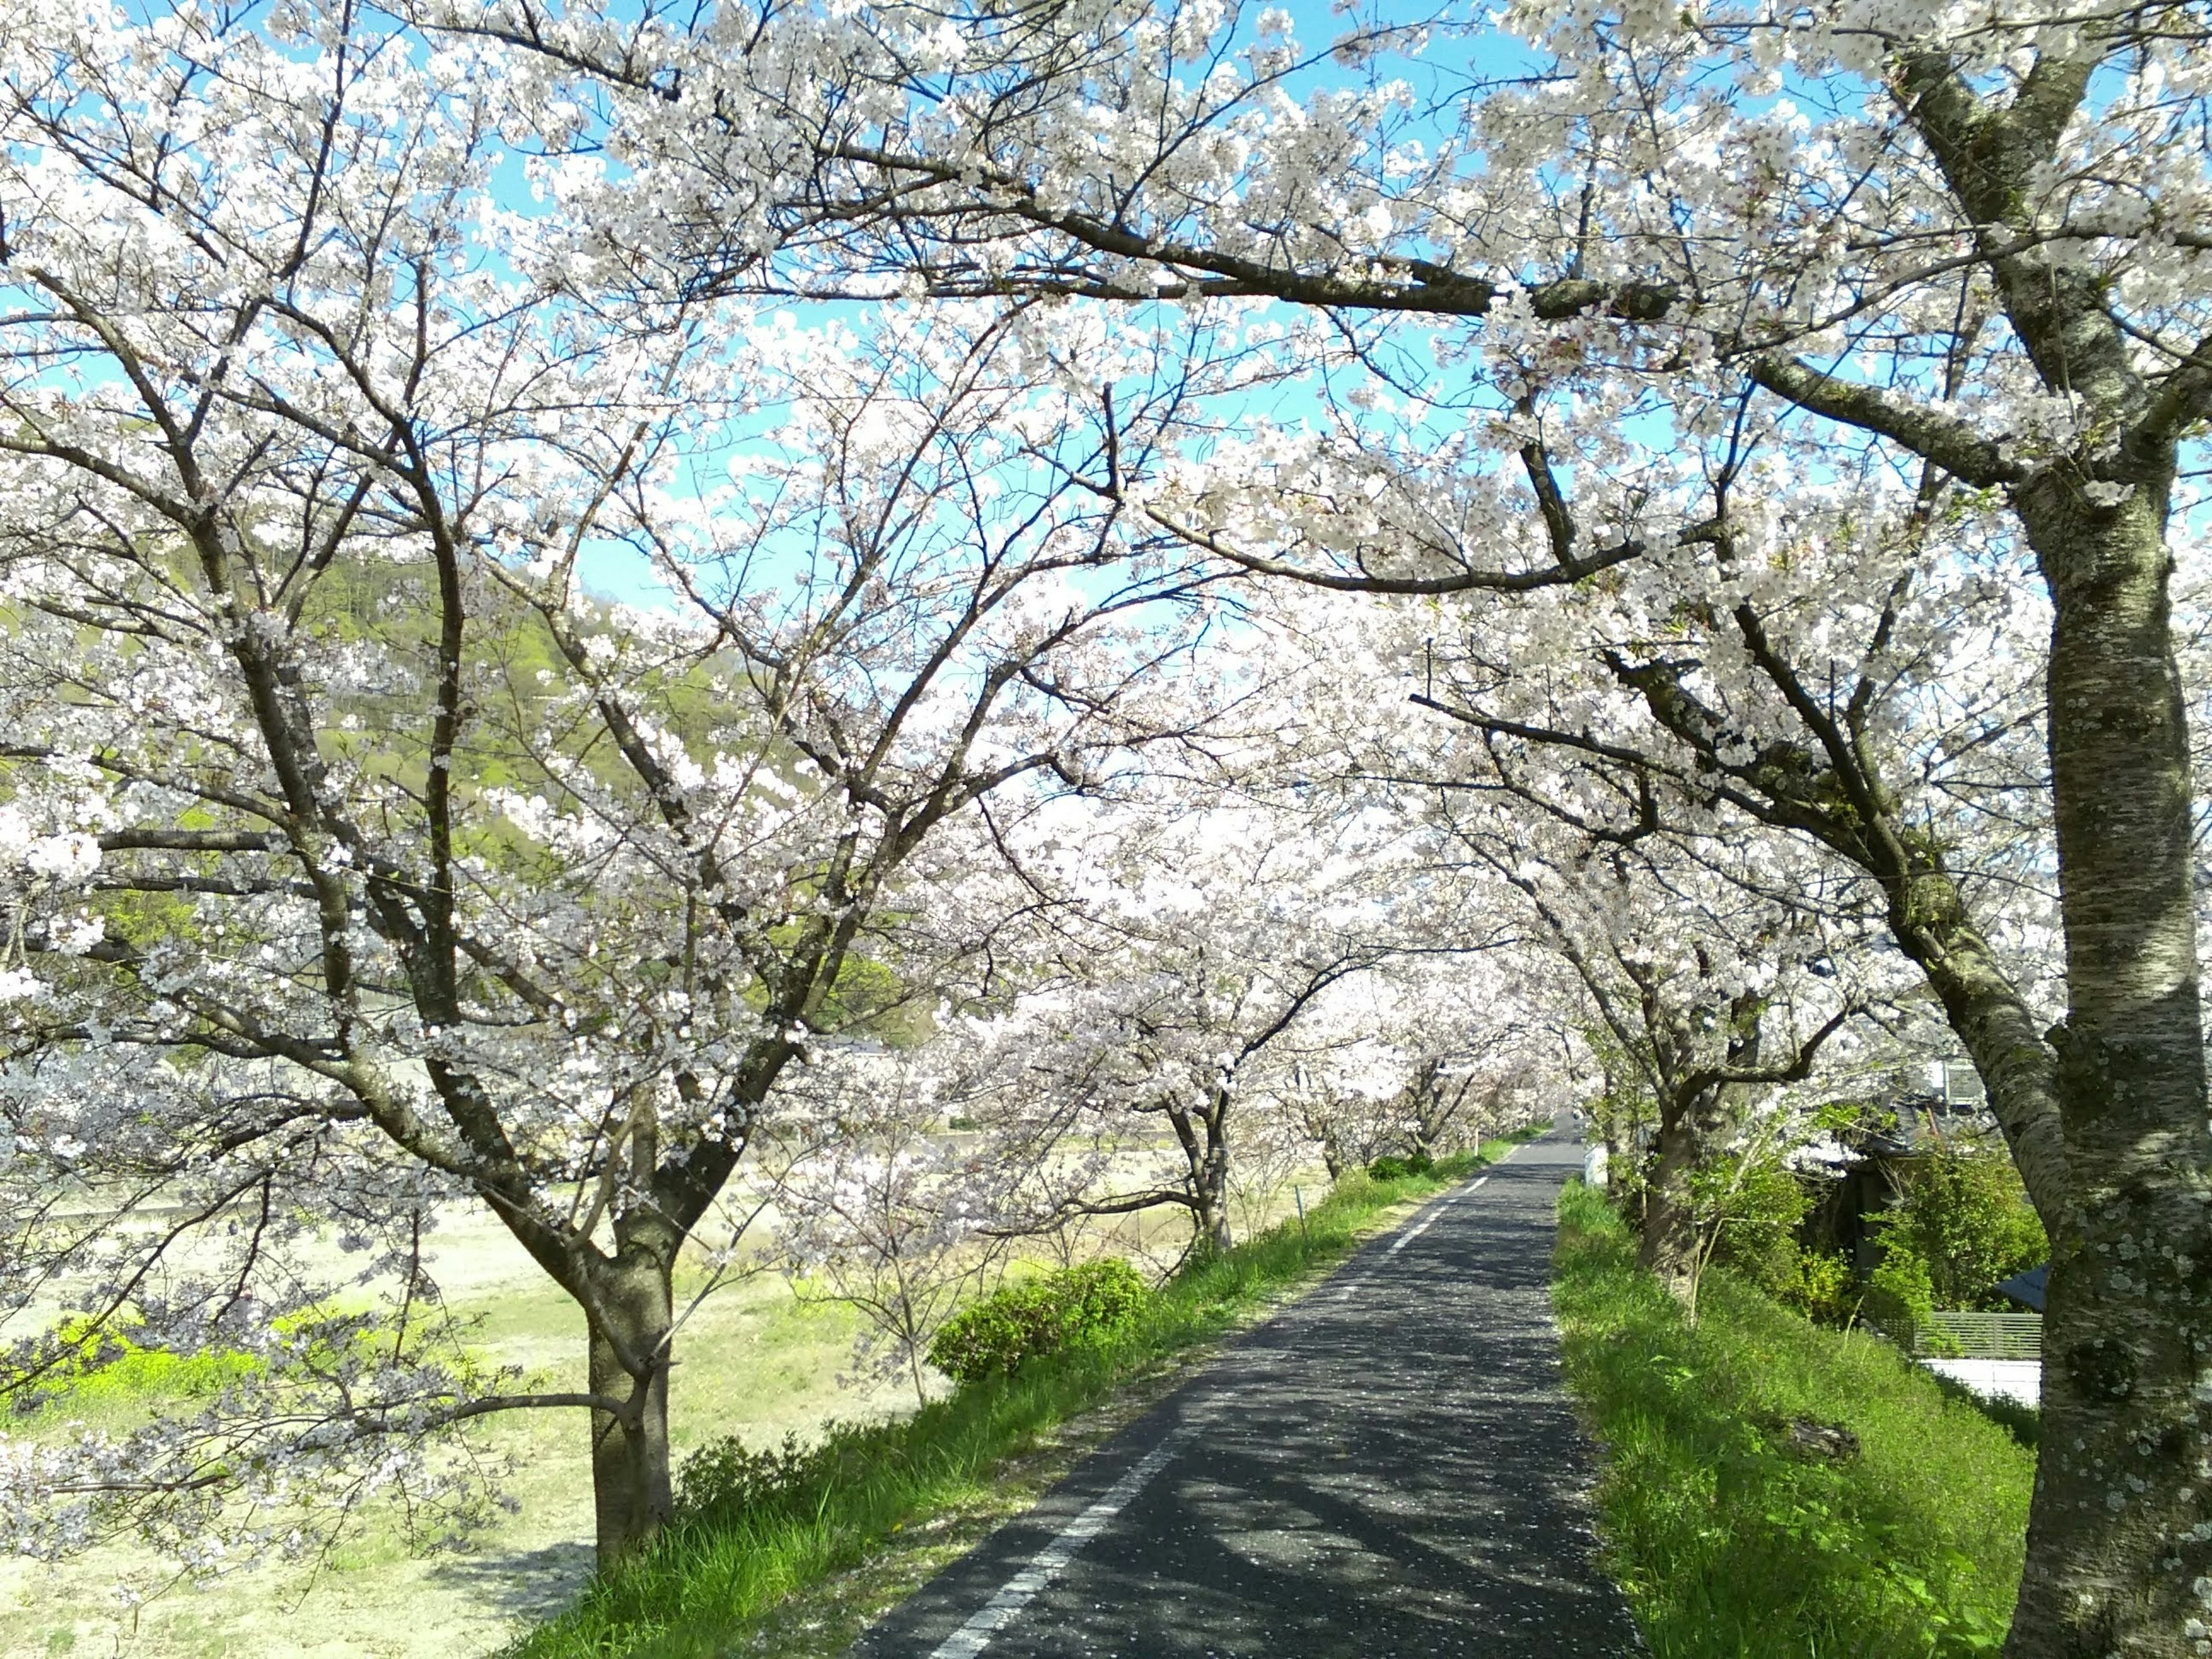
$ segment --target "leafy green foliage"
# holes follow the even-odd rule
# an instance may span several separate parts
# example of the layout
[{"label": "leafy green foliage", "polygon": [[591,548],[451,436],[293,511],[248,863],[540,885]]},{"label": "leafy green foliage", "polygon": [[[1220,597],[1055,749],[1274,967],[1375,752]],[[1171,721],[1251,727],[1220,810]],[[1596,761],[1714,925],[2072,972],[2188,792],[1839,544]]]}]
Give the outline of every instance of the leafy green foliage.
[{"label": "leafy green foliage", "polygon": [[1400,1180],[1410,1176],[1428,1176],[1435,1171],[1436,1162],[1427,1152],[1418,1150],[1406,1156],[1388,1156],[1373,1160],[1366,1168],[1370,1178],[1379,1181]]},{"label": "leafy green foliage", "polygon": [[1889,1319],[1917,1317],[1935,1310],[2002,1310],[2011,1306],[1995,1288],[2000,1281],[2046,1258],[2048,1240],[2009,1159],[1998,1152],[1963,1146],[1944,1146],[1911,1168],[1899,1206],[1876,1221],[1884,1258],[1872,1277],[1878,1316]]},{"label": "leafy green foliage", "polygon": [[1691,1174],[1691,1195],[1702,1225],[1714,1238],[1713,1260],[1752,1281],[1771,1295],[1781,1296],[1797,1277],[1799,1251],[1795,1232],[1813,1200],[1803,1182],[1788,1169],[1776,1149],[1741,1164],[1724,1160]]},{"label": "leafy green foliage", "polygon": [[1893,1239],[1869,1279],[1869,1313],[1877,1326],[1895,1334],[1908,1334],[1938,1305],[1929,1262],[1907,1243]]},{"label": "leafy green foliage", "polygon": [[[1571,1183],[1562,1196],[1554,1285],[1568,1377],[1608,1451],[1598,1495],[1607,1554],[1657,1659],[1960,1659],[2000,1650],[2021,1572],[2033,1459],[2008,1432],[1875,1337],[1817,1329],[1729,1271],[1712,1274],[1694,1328],[1656,1279],[1635,1268],[1632,1238],[1599,1194]],[[1825,1461],[1793,1454],[1788,1428],[1800,1418],[1856,1436],[1859,1455]]]},{"label": "leafy green foliage", "polygon": [[1657,1101],[1643,1080],[1640,1066],[1613,1032],[1601,1021],[1590,1021],[1577,1027],[1577,1033],[1602,1071],[1607,1086],[1588,1102],[1589,1112],[1601,1139],[1616,1153],[1607,1175],[1613,1198],[1632,1218],[1641,1215],[1654,1156],[1628,1156],[1626,1150],[1650,1143],[1656,1135],[1660,1116]]},{"label": "leafy green foliage", "polygon": [[820,1440],[810,1446],[789,1432],[779,1446],[750,1451],[735,1435],[710,1442],[686,1459],[678,1474],[678,1511],[681,1522],[693,1524],[803,1515],[822,1492],[859,1472],[883,1439],[880,1425],[833,1423],[826,1426]]},{"label": "leafy green foliage", "polygon": [[1080,1344],[1097,1342],[1121,1334],[1142,1312],[1150,1291],[1133,1267],[1121,1259],[1105,1259],[1046,1273],[1005,1287],[950,1320],[938,1332],[927,1353],[930,1363],[960,1383],[970,1383],[992,1376],[1011,1375],[1027,1360]]},{"label": "leafy green foliage", "polygon": [[1840,1251],[1824,1252],[1801,1249],[1796,1254],[1790,1275],[1774,1293],[1778,1300],[1814,1323],[1838,1329],[1852,1322],[1865,1295],[1853,1274],[1849,1259]]}]

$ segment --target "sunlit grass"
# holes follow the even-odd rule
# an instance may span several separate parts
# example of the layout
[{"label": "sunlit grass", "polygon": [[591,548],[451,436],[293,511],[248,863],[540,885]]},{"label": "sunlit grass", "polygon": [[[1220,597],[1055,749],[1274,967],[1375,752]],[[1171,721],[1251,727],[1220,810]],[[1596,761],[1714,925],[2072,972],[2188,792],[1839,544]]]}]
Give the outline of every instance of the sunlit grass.
[{"label": "sunlit grass", "polygon": [[[1571,1182],[1561,1199],[1554,1289],[1569,1382],[1607,1449],[1599,1500],[1608,1559],[1658,1659],[1941,1659],[1997,1651],[2008,1622],[2020,1576],[2034,1456],[2007,1431],[1875,1336],[1822,1329],[1719,1273],[1707,1282],[1694,1328],[1652,1278],[1636,1268],[1628,1231],[1599,1194]],[[1860,1455],[1840,1462],[1810,1460],[1786,1450],[1788,1425],[1798,1418],[1842,1427],[1858,1437]]]}]

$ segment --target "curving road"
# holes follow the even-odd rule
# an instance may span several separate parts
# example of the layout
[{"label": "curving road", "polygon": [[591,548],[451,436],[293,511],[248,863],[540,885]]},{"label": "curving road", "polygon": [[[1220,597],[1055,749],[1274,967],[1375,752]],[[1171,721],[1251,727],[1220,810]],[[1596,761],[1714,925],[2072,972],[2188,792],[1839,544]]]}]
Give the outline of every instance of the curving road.
[{"label": "curving road", "polygon": [[1643,1653],[1624,1602],[1597,1567],[1586,1498],[1591,1457],[1563,1395],[1547,1286],[1556,1192],[1581,1150],[1559,1134],[1528,1145],[1367,1246],[1299,1303],[1240,1339],[1203,1373],[1093,1455],[1033,1511],[1005,1528],[884,1617],[850,1650],[854,1659],[1110,1659],[1266,1656],[1272,1659],[1583,1658]]}]

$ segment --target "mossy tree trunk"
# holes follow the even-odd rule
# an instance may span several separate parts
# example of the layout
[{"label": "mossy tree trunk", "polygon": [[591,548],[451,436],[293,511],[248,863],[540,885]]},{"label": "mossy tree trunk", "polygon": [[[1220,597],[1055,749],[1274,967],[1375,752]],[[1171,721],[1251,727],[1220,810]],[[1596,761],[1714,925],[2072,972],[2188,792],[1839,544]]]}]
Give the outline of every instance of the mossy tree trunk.
[{"label": "mossy tree trunk", "polygon": [[2124,501],[2100,507],[2085,498],[2076,480],[2050,477],[2023,497],[2021,508],[2054,602],[2049,729],[2069,987],[2068,1019],[2052,1036],[2071,1204],[2054,1237],[2045,1334],[2042,1444],[2018,1619],[2008,1652],[2022,1659],[2202,1654],[2212,1629],[2212,1170],[2195,935],[2191,777],[2180,684],[2171,650],[2165,515],[2171,471],[2154,463]]},{"label": "mossy tree trunk", "polygon": [[1648,1181],[1639,1242],[1638,1263],[1655,1274],[1694,1319],[1698,1282],[1705,1246],[1705,1222],[1699,1214],[1693,1179],[1718,1150],[1743,1102],[1744,1088],[1721,1077],[1754,1073],[1760,1061],[1765,999],[1755,991],[1744,991],[1731,999],[1726,1010],[1726,1054],[1720,1068],[1686,1069],[1687,1049],[1658,1046],[1664,1085],[1656,1154]]},{"label": "mossy tree trunk", "polygon": [[1694,1110],[1671,1107],[1662,1111],[1656,1149],[1645,1183],[1637,1255],[1639,1265],[1655,1275],[1677,1301],[1687,1307],[1691,1301],[1698,1235],[1690,1178],[1701,1162],[1705,1136]]}]

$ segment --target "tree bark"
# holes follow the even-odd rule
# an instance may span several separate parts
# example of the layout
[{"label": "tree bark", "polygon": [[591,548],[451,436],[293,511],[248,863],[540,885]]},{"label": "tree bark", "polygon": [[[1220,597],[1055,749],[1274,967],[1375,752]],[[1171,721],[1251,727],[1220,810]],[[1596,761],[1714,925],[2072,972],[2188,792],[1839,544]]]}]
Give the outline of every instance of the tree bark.
[{"label": "tree bark", "polygon": [[2052,473],[2023,493],[2019,505],[2055,605],[2049,686],[2049,731],[2069,996],[2068,1022],[2053,1037],[2073,1203],[2054,1241],[2044,1338],[2043,1427],[2025,1576],[2008,1651],[2012,1659],[2174,1659],[2205,1652],[2212,1632],[2212,1167],[2193,911],[2190,769],[2179,675],[2171,653],[2165,477],[2142,477],[2127,500],[2103,507],[2087,499],[2075,478]]},{"label": "tree bark", "polygon": [[1202,1249],[1218,1255],[1232,1248],[1232,1237],[1227,1205],[1228,1149],[1224,1139],[1210,1132],[1203,1156],[1194,1170],[1194,1223]]},{"label": "tree bark", "polygon": [[2072,1191],[2052,1048],[2023,997],[1970,918],[1954,880],[1941,869],[1923,867],[1883,875],[1892,935],[1922,972],[1944,1009],[1947,1023],[1974,1066],[2031,1202],[2052,1237],[2064,1225]]},{"label": "tree bark", "polygon": [[1184,1155],[1187,1167],[1186,1188],[1193,1219],[1195,1250],[1218,1254],[1232,1247],[1227,1206],[1227,1188],[1230,1164],[1228,1133],[1229,1095],[1217,1088],[1196,1111],[1170,1101],[1164,1111]]},{"label": "tree bark", "polygon": [[631,1250],[618,1257],[597,1285],[599,1310],[589,1316],[589,1379],[593,1393],[630,1401],[632,1409],[623,1413],[594,1410],[591,1415],[596,1565],[603,1574],[654,1539],[672,1513],[672,1486],[667,1425],[667,1382],[672,1317],[672,1258],[647,1250]]},{"label": "tree bark", "polygon": [[[1705,1238],[1691,1182],[1714,1146],[1726,1134],[1743,1102],[1740,1086],[1684,1076],[1674,1081],[1682,1055],[1676,1054],[1672,1063],[1662,1058],[1668,1088],[1661,1095],[1657,1156],[1647,1192],[1639,1248],[1639,1263],[1656,1274],[1694,1322]],[[1731,998],[1727,1011],[1726,1065],[1734,1071],[1756,1066],[1760,1060],[1765,1000],[1760,993],[1746,989]]]},{"label": "tree bark", "polygon": [[1662,1109],[1655,1161],[1646,1185],[1638,1248],[1638,1264],[1656,1276],[1673,1297],[1686,1309],[1693,1305],[1698,1231],[1690,1179],[1702,1156],[1701,1137],[1693,1110]]}]

